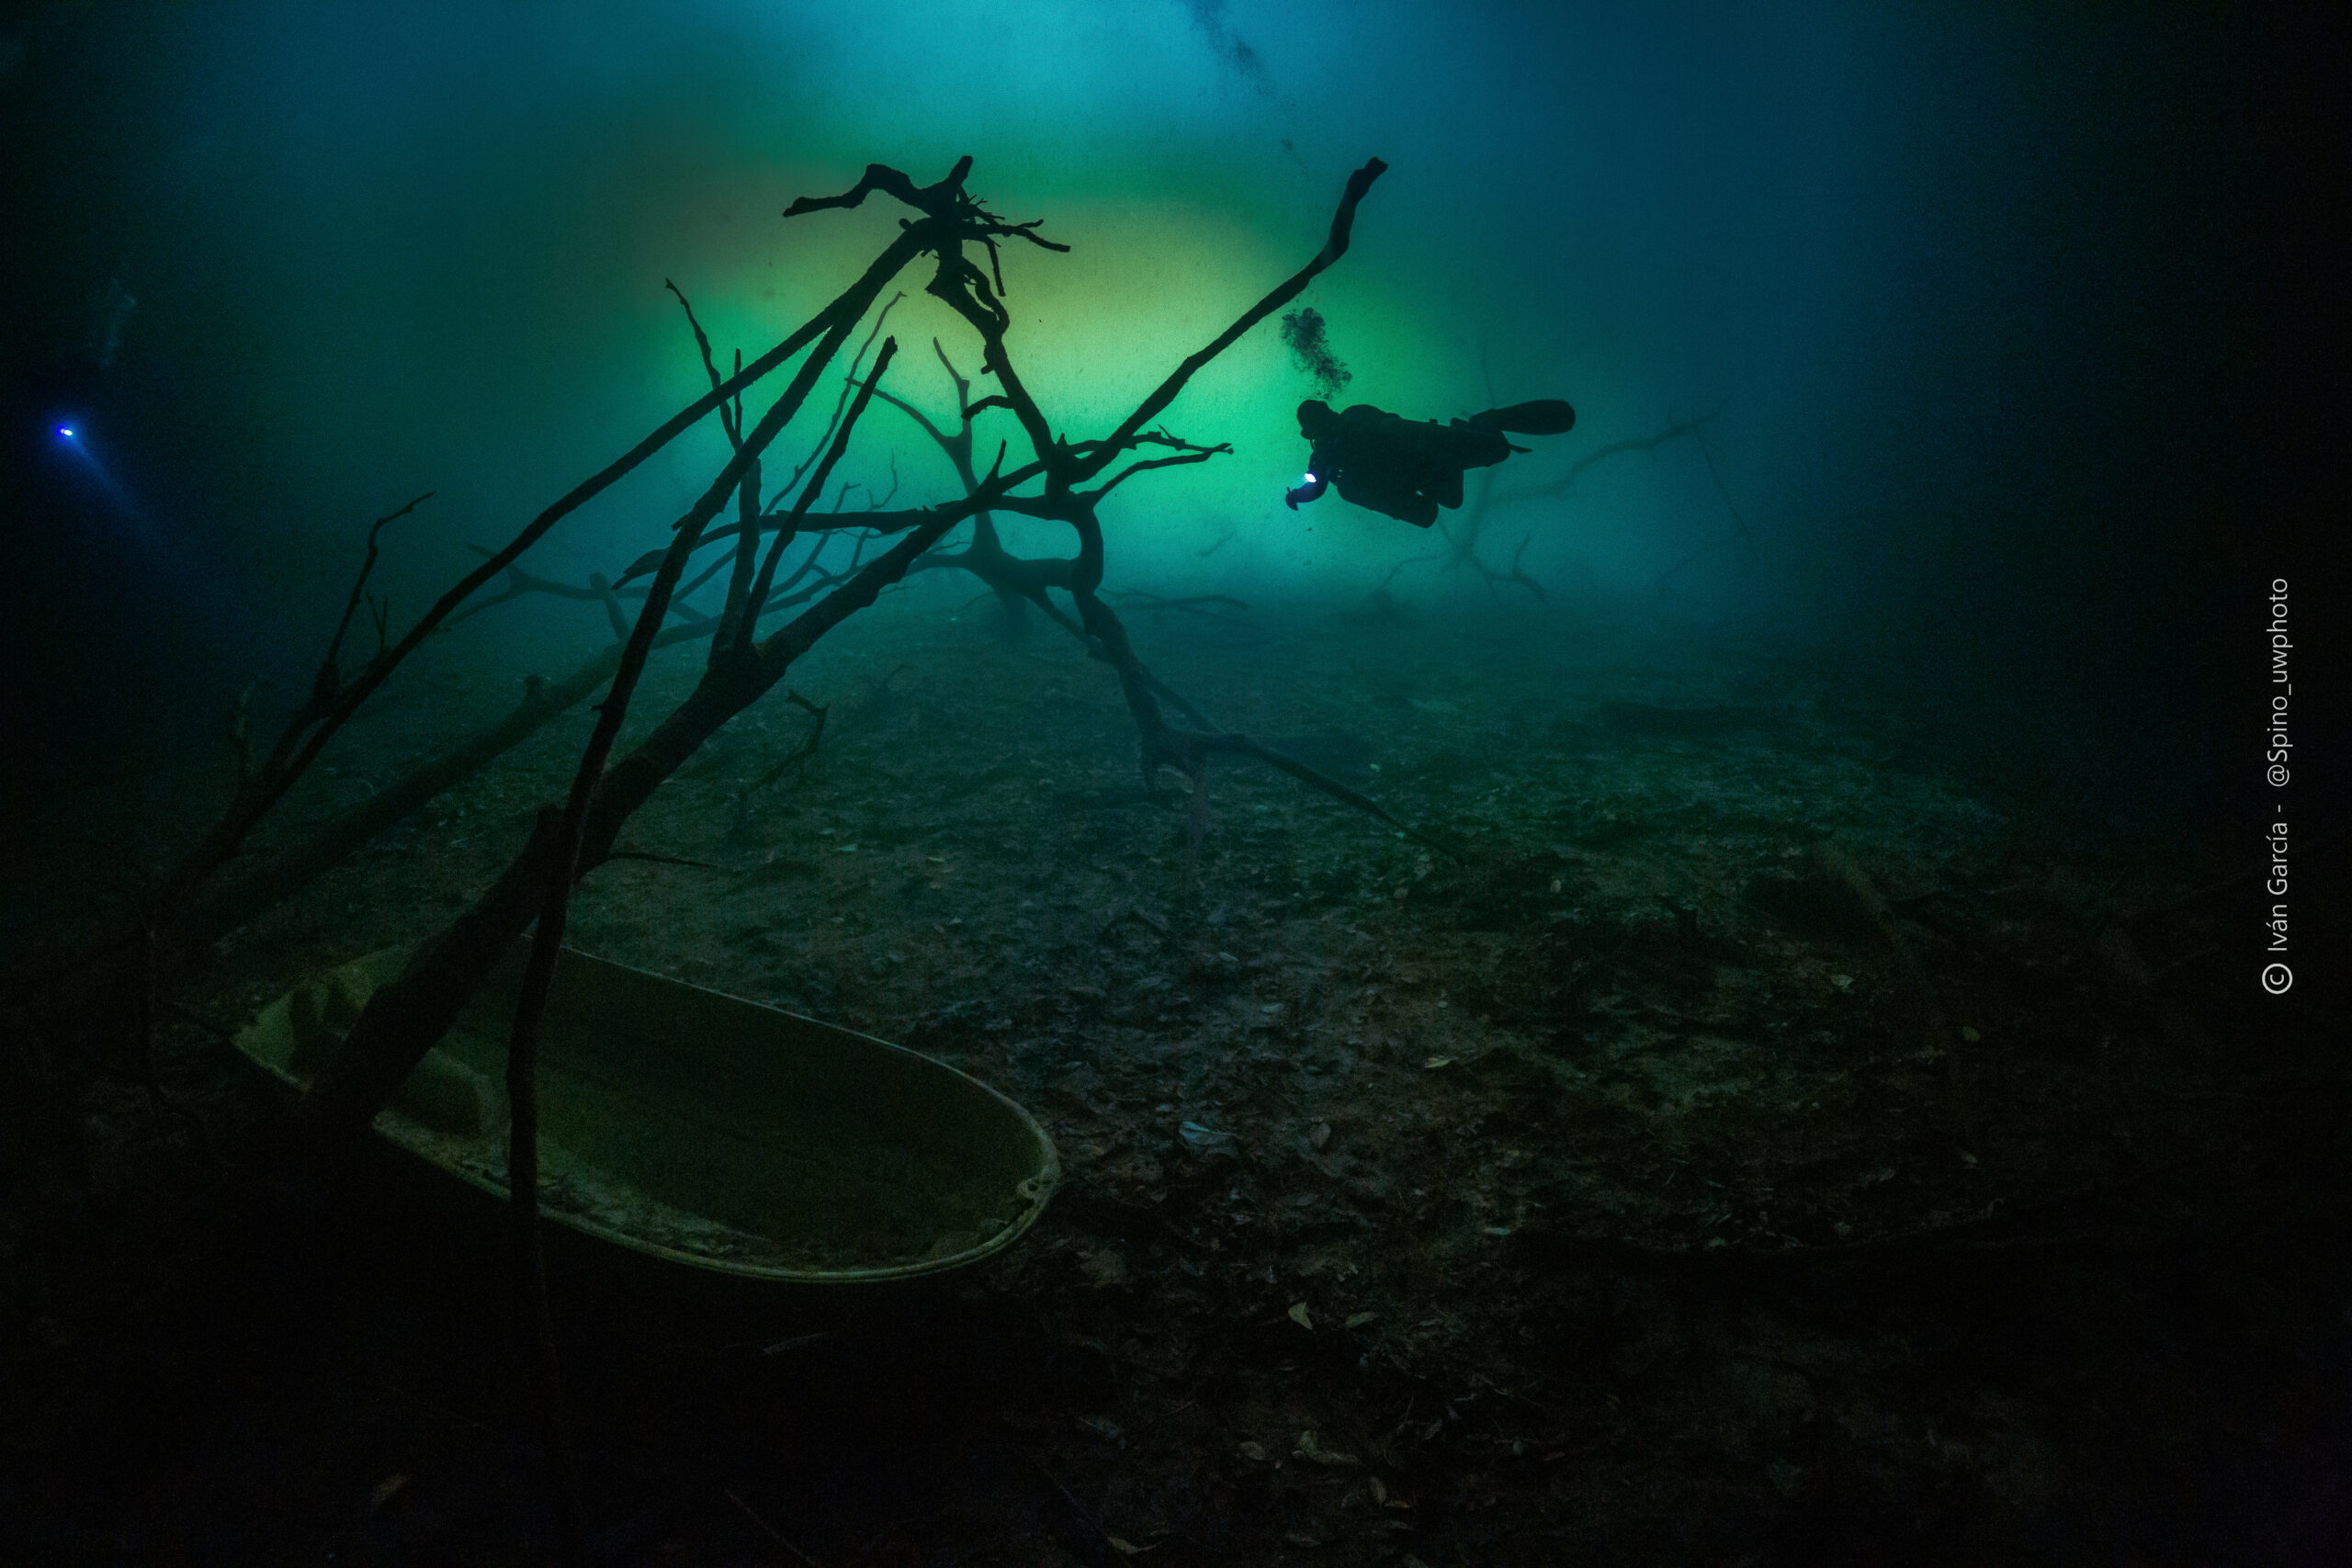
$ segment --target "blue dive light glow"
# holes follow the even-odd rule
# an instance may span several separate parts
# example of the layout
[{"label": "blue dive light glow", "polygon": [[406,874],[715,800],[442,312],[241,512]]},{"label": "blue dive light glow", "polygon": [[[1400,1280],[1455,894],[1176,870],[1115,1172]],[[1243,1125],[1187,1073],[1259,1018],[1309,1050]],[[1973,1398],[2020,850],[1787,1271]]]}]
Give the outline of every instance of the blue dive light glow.
[{"label": "blue dive light glow", "polygon": [[74,438],[74,432],[71,426],[60,426],[57,433],[61,438],[69,439]]}]

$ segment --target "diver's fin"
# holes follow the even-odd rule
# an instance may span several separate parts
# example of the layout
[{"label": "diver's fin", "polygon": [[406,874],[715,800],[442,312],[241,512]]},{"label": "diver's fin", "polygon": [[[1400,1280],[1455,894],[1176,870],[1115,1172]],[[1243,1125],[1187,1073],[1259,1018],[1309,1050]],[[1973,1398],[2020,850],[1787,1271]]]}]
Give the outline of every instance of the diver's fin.
[{"label": "diver's fin", "polygon": [[1487,411],[1473,416],[1465,423],[1487,429],[1540,435],[1563,434],[1572,430],[1577,417],[1573,407],[1563,400],[1539,400]]}]

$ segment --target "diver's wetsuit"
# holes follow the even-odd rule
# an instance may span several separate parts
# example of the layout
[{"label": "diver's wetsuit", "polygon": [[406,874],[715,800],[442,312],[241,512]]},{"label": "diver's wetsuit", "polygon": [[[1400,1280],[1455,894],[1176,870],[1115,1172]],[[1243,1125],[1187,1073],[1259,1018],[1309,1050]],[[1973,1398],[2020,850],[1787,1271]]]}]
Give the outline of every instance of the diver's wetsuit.
[{"label": "diver's wetsuit", "polygon": [[1307,482],[1285,493],[1291,508],[1318,498],[1334,484],[1343,500],[1422,527],[1432,525],[1440,508],[1459,508],[1464,499],[1463,476],[1467,468],[1490,466],[1522,449],[1504,440],[1501,431],[1557,434],[1574,426],[1575,412],[1566,402],[1552,400],[1513,405],[1442,425],[1433,421],[1412,422],[1363,403],[1336,413],[1318,399],[1301,403],[1297,413],[1302,434],[1313,444]]}]

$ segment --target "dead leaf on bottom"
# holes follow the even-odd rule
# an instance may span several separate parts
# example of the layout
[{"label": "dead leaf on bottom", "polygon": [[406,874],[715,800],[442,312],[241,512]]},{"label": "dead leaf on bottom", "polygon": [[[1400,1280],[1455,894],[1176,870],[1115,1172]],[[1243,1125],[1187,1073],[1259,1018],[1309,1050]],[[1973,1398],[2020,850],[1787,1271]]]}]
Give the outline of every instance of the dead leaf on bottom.
[{"label": "dead leaf on bottom", "polygon": [[1362,1461],[1355,1456],[1322,1449],[1317,1445],[1314,1431],[1309,1430],[1302,1432],[1293,1450],[1294,1455],[1309,1462],[1334,1468],[1351,1468],[1360,1466]]}]

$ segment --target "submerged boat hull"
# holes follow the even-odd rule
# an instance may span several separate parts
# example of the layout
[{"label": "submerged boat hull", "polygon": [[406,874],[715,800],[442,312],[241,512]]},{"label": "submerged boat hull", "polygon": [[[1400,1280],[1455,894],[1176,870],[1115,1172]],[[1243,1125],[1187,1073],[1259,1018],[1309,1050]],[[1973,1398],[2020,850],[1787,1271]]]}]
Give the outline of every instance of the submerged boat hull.
[{"label": "submerged boat hull", "polygon": [[[1033,1224],[1059,1180],[1059,1160],[1048,1135],[1019,1104],[966,1075],[901,1046],[566,949],[559,963],[540,1034],[541,1213],[551,1222],[649,1256],[718,1273],[796,1284],[848,1284],[915,1279],[959,1269],[1004,1250]],[[508,1198],[503,1059],[527,945],[519,944],[374,1123],[383,1139],[494,1197]],[[322,974],[267,1007],[236,1039],[241,1052],[288,1085],[302,1089],[377,988],[401,972],[408,950],[388,948]]]}]

